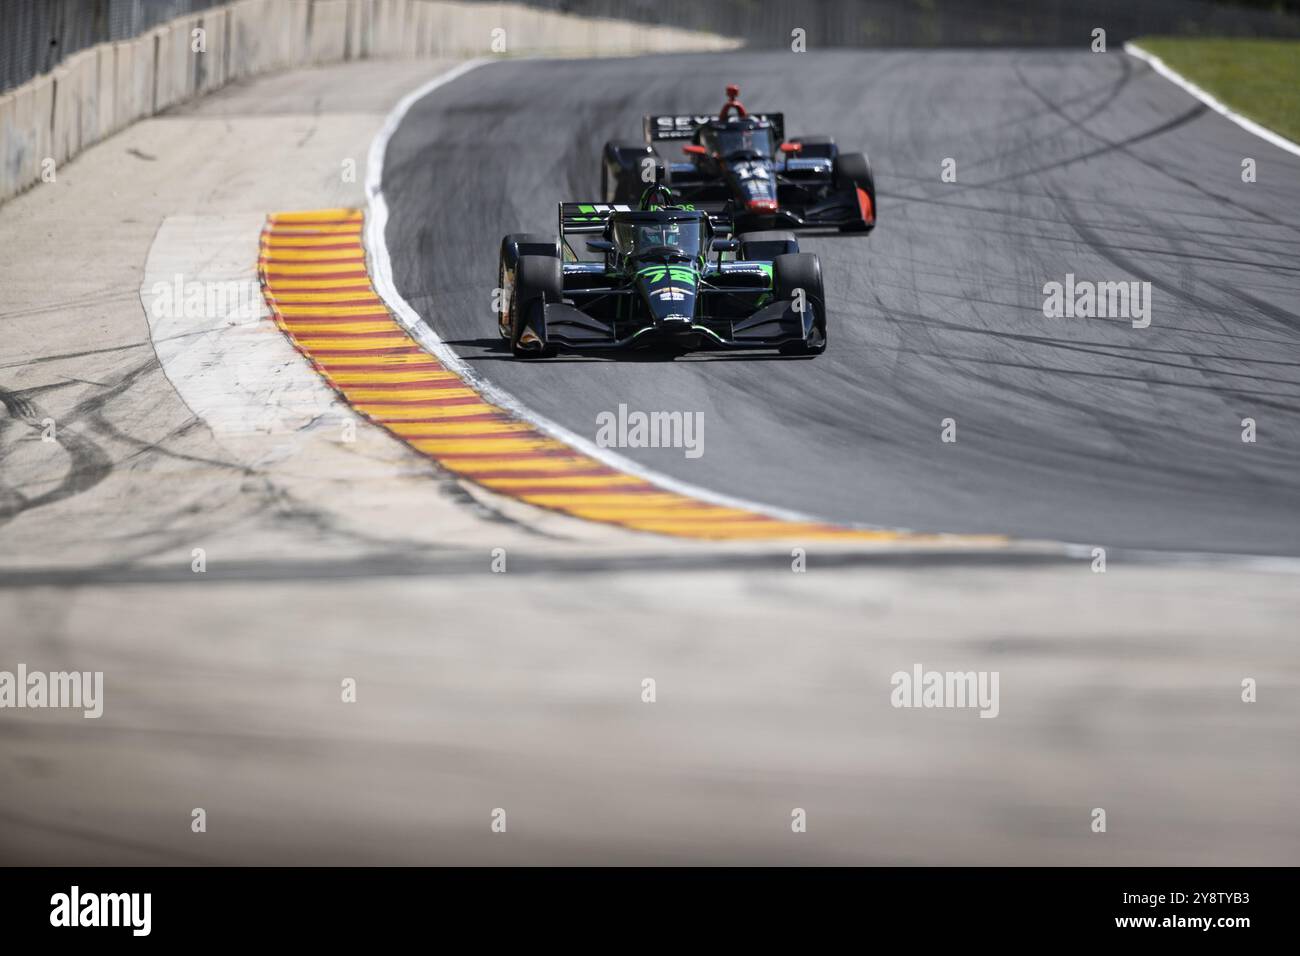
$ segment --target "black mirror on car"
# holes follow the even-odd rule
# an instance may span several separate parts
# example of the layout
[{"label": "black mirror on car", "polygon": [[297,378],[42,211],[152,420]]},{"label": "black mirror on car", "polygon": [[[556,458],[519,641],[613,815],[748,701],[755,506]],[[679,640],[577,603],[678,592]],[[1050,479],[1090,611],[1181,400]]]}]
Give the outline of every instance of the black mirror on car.
[{"label": "black mirror on car", "polygon": [[739,249],[740,244],[738,240],[734,239],[715,238],[711,242],[711,250],[717,252],[726,252],[735,251]]},{"label": "black mirror on car", "polygon": [[587,240],[586,247],[589,251],[598,252],[610,252],[615,248],[611,241],[600,239],[595,240]]}]

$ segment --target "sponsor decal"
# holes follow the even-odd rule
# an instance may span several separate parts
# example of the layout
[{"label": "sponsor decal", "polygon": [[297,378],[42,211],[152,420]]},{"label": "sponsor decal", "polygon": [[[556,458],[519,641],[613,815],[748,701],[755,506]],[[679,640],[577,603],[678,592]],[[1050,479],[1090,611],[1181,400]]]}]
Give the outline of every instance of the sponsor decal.
[{"label": "sponsor decal", "polygon": [[648,266],[637,271],[637,277],[645,277],[650,283],[657,283],[666,279],[676,282],[685,283],[693,287],[696,282],[696,275],[694,271],[688,268],[663,266]]}]

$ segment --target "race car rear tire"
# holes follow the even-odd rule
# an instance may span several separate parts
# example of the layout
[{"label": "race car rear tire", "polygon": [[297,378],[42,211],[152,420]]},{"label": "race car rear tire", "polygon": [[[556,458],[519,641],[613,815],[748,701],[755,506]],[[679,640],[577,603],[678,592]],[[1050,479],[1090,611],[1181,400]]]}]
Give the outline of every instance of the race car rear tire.
[{"label": "race car rear tire", "polygon": [[606,142],[602,151],[601,170],[601,196],[604,203],[637,204],[645,187],[652,184],[643,180],[641,164],[646,158],[652,158],[655,163],[656,182],[667,183],[669,167],[651,146],[641,142],[612,141]]},{"label": "race car rear tire", "polygon": [[840,227],[842,231],[868,232],[872,229],[878,214],[873,174],[867,157],[861,153],[844,153],[835,157],[833,164],[833,179],[836,189],[848,191],[852,189],[855,202],[860,201],[857,195],[857,190],[864,192],[870,205],[870,219],[863,215],[857,219]]},{"label": "race car rear tire", "polygon": [[551,256],[521,255],[517,262],[510,304],[511,326],[511,349],[514,356],[519,358],[548,357],[556,354],[555,348],[546,343],[540,348],[530,347],[522,341],[530,320],[543,303],[559,303],[562,299],[562,267],[559,259]]},{"label": "race car rear tire", "polygon": [[779,255],[799,253],[798,239],[793,232],[782,230],[767,230],[742,233],[737,238],[739,242],[738,258],[742,260],[770,260]]},{"label": "race car rear tire", "polygon": [[773,294],[776,301],[795,300],[799,290],[803,291],[803,302],[814,311],[814,329],[807,340],[784,344],[780,350],[783,354],[819,354],[825,350],[827,339],[827,321],[821,269],[818,257],[811,253],[797,253],[777,256],[773,260]]},{"label": "race car rear tire", "polygon": [[559,243],[553,236],[538,234],[511,234],[503,237],[499,258],[498,284],[497,288],[501,290],[497,311],[498,331],[502,338],[511,338],[511,329],[508,308],[514,283],[514,274],[520,255],[552,255],[559,258]]}]

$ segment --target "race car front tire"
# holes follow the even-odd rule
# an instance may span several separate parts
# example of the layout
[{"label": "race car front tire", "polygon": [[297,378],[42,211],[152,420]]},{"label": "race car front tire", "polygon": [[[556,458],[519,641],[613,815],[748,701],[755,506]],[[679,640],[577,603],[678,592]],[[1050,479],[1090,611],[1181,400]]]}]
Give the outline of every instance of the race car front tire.
[{"label": "race car front tire", "polygon": [[512,329],[509,309],[518,261],[521,255],[538,255],[559,257],[559,242],[552,236],[541,234],[510,234],[503,238],[499,256],[498,287],[500,291],[497,306],[498,331],[502,338],[511,339]]},{"label": "race car front tire", "polygon": [[833,181],[836,189],[850,193],[858,211],[858,217],[840,227],[842,231],[869,231],[873,228],[877,215],[876,193],[872,171],[867,157],[861,153],[844,153],[835,157],[833,164]]},{"label": "race car front tire", "polygon": [[544,341],[545,330],[538,323],[539,311],[545,303],[559,303],[562,299],[562,267],[559,259],[551,256],[521,255],[517,262],[510,304],[511,325],[511,349],[514,356],[519,358],[546,357],[556,355],[556,349]]},{"label": "race car front tire", "polygon": [[825,350],[827,341],[827,321],[821,269],[818,257],[811,253],[797,253],[777,256],[773,260],[773,296],[778,301],[803,302],[805,308],[812,308],[814,316],[813,327],[806,340],[784,344],[780,350],[783,354],[819,354]]}]

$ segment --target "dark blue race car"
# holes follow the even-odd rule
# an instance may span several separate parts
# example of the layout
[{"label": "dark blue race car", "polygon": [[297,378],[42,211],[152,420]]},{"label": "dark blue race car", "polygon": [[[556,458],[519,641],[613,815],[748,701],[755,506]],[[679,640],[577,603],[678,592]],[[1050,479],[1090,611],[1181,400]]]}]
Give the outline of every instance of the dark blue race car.
[{"label": "dark blue race car", "polygon": [[[783,113],[750,114],[738,99],[739,87],[730,84],[726,89],[728,98],[718,115],[645,115],[643,143],[609,141],[604,146],[601,165],[602,197],[606,203],[635,203],[648,184],[668,184],[680,200],[713,212],[732,200],[739,228],[834,226],[844,231],[870,232],[876,222],[876,197],[872,170],[864,153],[841,153],[831,137],[812,135],[786,141]],[[669,158],[671,150],[680,148],[682,159]]]}]

